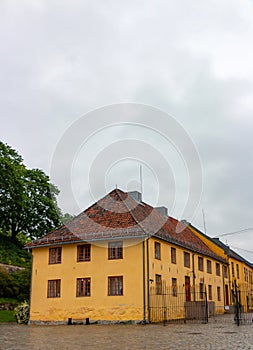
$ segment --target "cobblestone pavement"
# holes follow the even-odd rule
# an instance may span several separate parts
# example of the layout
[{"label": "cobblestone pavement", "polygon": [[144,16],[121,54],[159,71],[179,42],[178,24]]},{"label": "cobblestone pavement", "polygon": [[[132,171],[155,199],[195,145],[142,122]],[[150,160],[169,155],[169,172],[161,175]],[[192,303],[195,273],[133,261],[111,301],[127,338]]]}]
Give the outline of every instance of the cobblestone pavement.
[{"label": "cobblestone pavement", "polygon": [[197,350],[202,349],[253,349],[253,325],[245,325],[239,327],[230,323],[211,323],[207,324],[170,324],[165,326],[161,325],[107,325],[43,326],[19,326],[15,324],[0,324],[0,350],[17,350],[22,349],[33,350],[48,349],[52,350],[81,349],[100,349],[109,350],[118,349],[122,350],[165,349],[193,349]]}]

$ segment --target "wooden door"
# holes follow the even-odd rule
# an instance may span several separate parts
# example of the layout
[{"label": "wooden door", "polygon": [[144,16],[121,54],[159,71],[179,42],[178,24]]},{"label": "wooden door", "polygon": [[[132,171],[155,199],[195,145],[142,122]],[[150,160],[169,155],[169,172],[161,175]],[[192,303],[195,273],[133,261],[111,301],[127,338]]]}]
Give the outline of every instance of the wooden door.
[{"label": "wooden door", "polygon": [[191,289],[190,284],[190,278],[189,276],[185,276],[185,287],[186,301],[191,301],[191,292],[190,287]]},{"label": "wooden door", "polygon": [[228,306],[229,304],[229,293],[228,286],[226,283],[225,288],[225,305]]}]

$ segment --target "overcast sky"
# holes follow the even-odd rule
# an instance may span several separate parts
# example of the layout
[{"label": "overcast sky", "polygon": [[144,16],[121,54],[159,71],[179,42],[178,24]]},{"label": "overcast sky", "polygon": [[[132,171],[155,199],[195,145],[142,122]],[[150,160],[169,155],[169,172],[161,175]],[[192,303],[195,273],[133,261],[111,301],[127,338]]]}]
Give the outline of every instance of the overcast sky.
[{"label": "overcast sky", "polygon": [[[1,139],[13,147],[22,155],[27,166],[33,168],[40,168],[50,175],[57,146],[66,137],[68,145],[72,143],[66,133],[71,130],[70,136],[75,139],[73,124],[82,128],[84,135],[94,132],[87,143],[76,144],[75,156],[71,165],[71,177],[72,189],[77,205],[68,200],[64,186],[63,173],[56,184],[61,191],[59,202],[64,212],[76,214],[117,186],[124,190],[139,189],[139,163],[143,164],[143,200],[153,205],[167,205],[171,215],[179,219],[186,219],[204,231],[202,209],[204,210],[207,234],[214,236],[253,227],[252,151],[253,147],[253,2],[248,0],[142,1],[128,1],[0,0],[0,73]],[[141,127],[135,126],[133,117],[129,125],[118,125],[100,130],[96,129],[96,110],[104,106],[103,114],[99,118],[107,123],[110,118],[110,105],[129,102],[151,106],[157,109],[157,129],[160,125],[159,110],[172,116],[183,132],[189,135],[200,159],[203,188],[198,208],[194,202],[192,213],[183,211],[193,180],[187,181],[187,174],[194,176],[195,164],[189,160],[190,154],[176,150],[180,142],[173,148],[170,142],[166,142],[157,131],[145,128],[144,123],[151,124],[149,114],[138,116],[135,122],[141,122]],[[245,232],[222,237],[225,243],[245,250],[236,250],[253,262],[253,229]],[[135,157],[134,150],[140,149],[137,144],[130,145],[131,154],[126,154],[127,142],[140,142],[143,153]],[[149,151],[149,147],[158,152],[159,156]],[[106,158],[108,154],[115,154],[114,158]],[[168,126],[173,122],[168,116]],[[158,187],[161,195],[157,195]]]}]

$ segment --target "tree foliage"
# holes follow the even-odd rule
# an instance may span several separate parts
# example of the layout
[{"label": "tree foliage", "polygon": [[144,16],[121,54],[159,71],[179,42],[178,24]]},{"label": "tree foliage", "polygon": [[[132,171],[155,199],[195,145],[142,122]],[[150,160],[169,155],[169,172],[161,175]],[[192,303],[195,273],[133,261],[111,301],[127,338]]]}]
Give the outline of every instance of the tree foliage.
[{"label": "tree foliage", "polygon": [[[0,263],[17,266],[24,267],[30,267],[31,261],[31,254],[28,250],[24,249],[23,250],[24,243],[20,242],[17,240],[14,241],[11,237],[0,235]],[[19,236],[16,237],[19,239]]]},{"label": "tree foliage", "polygon": [[66,224],[74,218],[74,216],[68,213],[64,213],[61,217],[61,222],[64,224]]},{"label": "tree foliage", "polygon": [[56,197],[59,192],[57,188],[49,182],[49,178],[42,170],[36,169],[27,169],[23,163],[23,159],[16,151],[6,144],[0,142],[0,225],[2,234],[10,234],[12,238],[16,238],[18,234],[23,234],[32,239],[37,238],[57,227],[60,225],[60,210],[57,205]]},{"label": "tree foliage", "polygon": [[0,269],[0,286],[1,284],[0,293],[0,298],[9,298],[21,301],[25,299],[29,300],[30,286],[30,269],[28,266],[26,269],[13,273],[7,273],[4,269]]}]

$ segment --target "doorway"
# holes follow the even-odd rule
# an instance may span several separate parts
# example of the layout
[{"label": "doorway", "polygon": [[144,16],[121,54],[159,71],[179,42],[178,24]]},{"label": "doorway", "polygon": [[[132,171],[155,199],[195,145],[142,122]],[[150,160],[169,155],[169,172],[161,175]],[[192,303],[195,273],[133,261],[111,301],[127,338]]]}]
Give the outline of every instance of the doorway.
[{"label": "doorway", "polygon": [[191,289],[190,282],[190,278],[189,276],[185,276],[185,289],[186,301],[191,301]]}]

